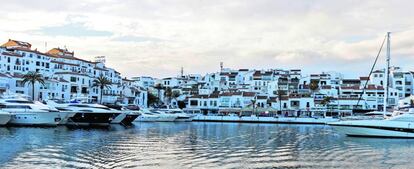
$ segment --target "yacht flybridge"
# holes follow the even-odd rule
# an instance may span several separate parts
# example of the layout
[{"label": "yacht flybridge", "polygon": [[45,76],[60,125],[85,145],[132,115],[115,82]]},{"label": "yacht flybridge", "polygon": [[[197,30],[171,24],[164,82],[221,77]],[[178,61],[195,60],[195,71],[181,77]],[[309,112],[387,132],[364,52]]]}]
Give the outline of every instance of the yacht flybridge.
[{"label": "yacht flybridge", "polygon": [[385,74],[386,72],[385,89],[384,99],[383,114],[383,120],[354,120],[344,121],[329,123],[328,124],[332,126],[337,130],[349,136],[370,137],[379,137],[402,138],[414,138],[414,111],[409,111],[400,115],[396,115],[390,118],[386,119],[387,110],[388,94],[388,83],[389,73],[390,51],[390,32],[388,32],[386,36],[387,44],[387,52]]}]

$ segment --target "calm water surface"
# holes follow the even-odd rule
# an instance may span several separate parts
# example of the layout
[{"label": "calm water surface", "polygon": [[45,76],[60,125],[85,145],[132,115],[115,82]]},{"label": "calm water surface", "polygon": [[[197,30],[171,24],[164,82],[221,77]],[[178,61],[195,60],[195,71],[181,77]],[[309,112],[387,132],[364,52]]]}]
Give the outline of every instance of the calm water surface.
[{"label": "calm water surface", "polygon": [[69,129],[65,127],[49,128],[0,128],[0,168],[6,168],[334,168],[414,168],[414,140],[394,139],[381,139],[353,138],[338,134],[330,126],[316,125],[256,124],[191,122],[193,123],[136,123],[131,127],[113,126],[108,129]]}]

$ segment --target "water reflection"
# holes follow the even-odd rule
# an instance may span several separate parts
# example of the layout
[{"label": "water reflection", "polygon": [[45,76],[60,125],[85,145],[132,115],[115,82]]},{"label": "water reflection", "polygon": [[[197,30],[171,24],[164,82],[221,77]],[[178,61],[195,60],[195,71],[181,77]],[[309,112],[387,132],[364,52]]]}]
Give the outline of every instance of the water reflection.
[{"label": "water reflection", "polygon": [[413,165],[410,155],[414,150],[413,140],[393,139],[351,138],[338,134],[328,126],[269,124],[208,123],[198,122],[191,123],[135,123],[133,127],[113,126],[109,128],[89,129],[69,129],[65,127],[49,128],[0,128],[0,166],[7,168],[30,168],[34,165],[39,168],[210,168],[333,168],[337,167],[350,168],[407,168]]}]

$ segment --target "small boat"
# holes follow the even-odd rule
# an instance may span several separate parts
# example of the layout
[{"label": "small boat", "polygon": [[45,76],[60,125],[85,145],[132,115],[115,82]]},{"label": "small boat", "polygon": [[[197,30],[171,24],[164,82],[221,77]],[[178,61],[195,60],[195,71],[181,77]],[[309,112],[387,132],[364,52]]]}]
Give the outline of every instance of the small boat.
[{"label": "small boat", "polygon": [[0,126],[6,125],[11,119],[11,115],[12,117],[11,113],[3,111],[0,111]]},{"label": "small boat", "polygon": [[73,113],[63,112],[51,108],[37,101],[31,101],[25,98],[21,97],[10,96],[8,97],[4,97],[0,99],[0,109],[7,112],[11,113],[11,118],[7,125],[13,125],[36,126],[56,126],[65,123],[65,119],[69,117],[74,115]]},{"label": "small boat", "polygon": [[410,113],[406,113],[401,115],[395,116],[388,119],[380,120],[360,120],[344,121],[328,123],[328,124],[338,131],[347,135],[347,136],[370,137],[379,137],[402,138],[414,138],[414,114]]},{"label": "small boat", "polygon": [[145,109],[141,109],[140,111],[141,115],[134,121],[145,122],[174,122],[177,117],[177,116],[169,114],[163,113],[165,112],[160,111]]},{"label": "small boat", "polygon": [[167,114],[175,115],[176,117],[175,121],[180,122],[191,122],[194,116],[186,113],[183,110],[179,109],[160,109],[159,111],[165,112]]}]

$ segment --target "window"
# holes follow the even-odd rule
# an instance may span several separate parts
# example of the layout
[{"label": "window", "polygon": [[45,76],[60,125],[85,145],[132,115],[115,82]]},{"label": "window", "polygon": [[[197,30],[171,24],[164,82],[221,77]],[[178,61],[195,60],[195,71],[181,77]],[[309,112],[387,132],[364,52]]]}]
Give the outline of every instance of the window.
[{"label": "window", "polygon": [[76,77],[70,77],[70,81],[72,82],[76,82],[77,81]]},{"label": "window", "polygon": [[190,103],[191,106],[197,106],[198,105],[198,101],[196,100],[191,100]]},{"label": "window", "polygon": [[40,66],[40,62],[38,61],[36,61],[36,66]]}]

